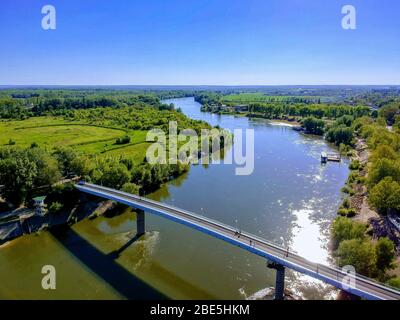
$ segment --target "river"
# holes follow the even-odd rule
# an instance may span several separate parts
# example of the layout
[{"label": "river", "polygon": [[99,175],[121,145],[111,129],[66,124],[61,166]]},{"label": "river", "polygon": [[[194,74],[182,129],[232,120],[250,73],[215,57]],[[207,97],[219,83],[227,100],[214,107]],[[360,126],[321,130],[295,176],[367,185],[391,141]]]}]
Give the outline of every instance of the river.
[{"label": "river", "polygon": [[[267,269],[265,260],[226,243],[157,216],[146,215],[147,234],[136,242],[126,245],[135,235],[135,215],[128,210],[124,214],[111,218],[102,217],[92,220],[87,219],[76,224],[67,230],[24,236],[0,247],[0,298],[13,299],[116,299],[120,298],[223,299],[235,299],[254,298],[262,296],[267,288],[274,285],[274,271]],[[164,101],[174,104],[190,117],[229,129],[255,129],[255,170],[250,176],[236,176],[234,165],[193,165],[188,173],[165,185],[149,197],[198,213],[254,234],[294,250],[312,261],[331,264],[329,249],[329,229],[341,201],[340,189],[344,185],[348,175],[347,159],[340,163],[319,164],[321,151],[331,151],[333,147],[320,138],[312,136],[306,136],[293,130],[288,126],[271,123],[265,120],[206,113],[200,112],[200,105],[191,98],[181,98]],[[288,271],[286,286],[304,299],[326,299],[335,297],[337,290],[312,278]],[[57,290],[43,290],[41,286],[41,269],[43,265],[54,265],[57,272]]]}]

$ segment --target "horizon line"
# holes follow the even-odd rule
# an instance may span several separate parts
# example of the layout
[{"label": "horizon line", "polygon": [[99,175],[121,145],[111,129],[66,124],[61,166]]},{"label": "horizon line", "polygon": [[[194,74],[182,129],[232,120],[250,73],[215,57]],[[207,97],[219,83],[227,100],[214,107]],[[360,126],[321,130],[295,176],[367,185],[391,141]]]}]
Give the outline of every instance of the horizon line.
[{"label": "horizon line", "polygon": [[400,83],[398,84],[393,84],[387,83],[389,84],[0,84],[0,88],[3,87],[79,87],[114,87],[118,86],[123,87],[123,86],[128,87],[283,87],[287,86],[294,87],[319,87],[348,86],[368,87],[366,86],[375,87],[383,87],[385,86],[400,87]]}]

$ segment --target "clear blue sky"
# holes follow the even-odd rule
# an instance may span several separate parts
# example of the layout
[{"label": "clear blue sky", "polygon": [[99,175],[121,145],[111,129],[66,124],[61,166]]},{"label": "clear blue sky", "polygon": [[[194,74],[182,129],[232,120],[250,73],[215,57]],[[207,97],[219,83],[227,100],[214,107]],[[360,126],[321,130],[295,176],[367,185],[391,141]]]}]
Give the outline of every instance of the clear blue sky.
[{"label": "clear blue sky", "polygon": [[[153,0],[0,0],[0,85],[55,84],[214,84],[218,85],[323,84],[400,84],[400,1],[394,0]],[[45,32],[41,27],[41,7],[47,4],[53,4],[57,10],[57,30]],[[341,26],[341,7],[346,4],[353,4],[357,10],[357,30],[343,30]]]}]

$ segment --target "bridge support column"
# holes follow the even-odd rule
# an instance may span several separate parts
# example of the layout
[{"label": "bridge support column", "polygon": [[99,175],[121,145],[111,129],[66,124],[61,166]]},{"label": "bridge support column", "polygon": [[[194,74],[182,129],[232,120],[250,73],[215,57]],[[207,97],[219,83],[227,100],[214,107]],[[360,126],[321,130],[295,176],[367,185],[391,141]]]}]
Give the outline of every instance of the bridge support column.
[{"label": "bridge support column", "polygon": [[145,212],[142,210],[138,210],[140,209],[136,210],[137,214],[137,236],[140,236],[145,234]]},{"label": "bridge support column", "polygon": [[268,268],[276,269],[276,274],[275,293],[275,300],[283,300],[284,298],[285,275],[285,267],[282,265],[278,264],[274,262],[270,262],[267,264]]}]

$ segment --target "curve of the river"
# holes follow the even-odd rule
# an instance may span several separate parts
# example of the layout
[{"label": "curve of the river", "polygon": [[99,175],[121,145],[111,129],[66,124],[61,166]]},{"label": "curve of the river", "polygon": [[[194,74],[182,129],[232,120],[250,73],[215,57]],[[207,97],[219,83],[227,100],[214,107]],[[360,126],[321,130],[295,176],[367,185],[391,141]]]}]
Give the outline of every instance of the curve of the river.
[{"label": "curve of the river", "polygon": [[[96,219],[82,221],[63,232],[45,232],[16,239],[0,248],[0,298],[68,299],[135,298],[212,299],[238,299],[263,297],[267,288],[274,285],[274,271],[268,270],[265,261],[228,244],[161,218],[149,214],[146,218],[146,227],[149,231],[143,238],[128,246],[124,246],[135,235],[135,216],[128,210],[123,214],[113,218],[100,217]],[[332,163],[324,166],[320,164],[320,154],[333,148],[322,139],[304,135],[293,130],[289,126],[273,124],[264,120],[259,120],[200,112],[200,105],[191,98],[182,98],[164,101],[174,104],[190,117],[229,129],[255,129],[255,172],[248,176],[236,176],[234,165],[192,166],[189,173],[165,185],[149,197],[201,214],[291,248],[312,261],[330,264],[329,243],[329,229],[341,200],[340,190],[348,177],[347,161],[340,164]],[[300,296],[309,299],[333,298],[337,292],[332,287],[290,271],[287,274],[287,287]],[[55,266],[57,271],[57,289],[48,291],[41,289],[41,267],[49,264]],[[120,249],[120,255],[114,255]]]}]

